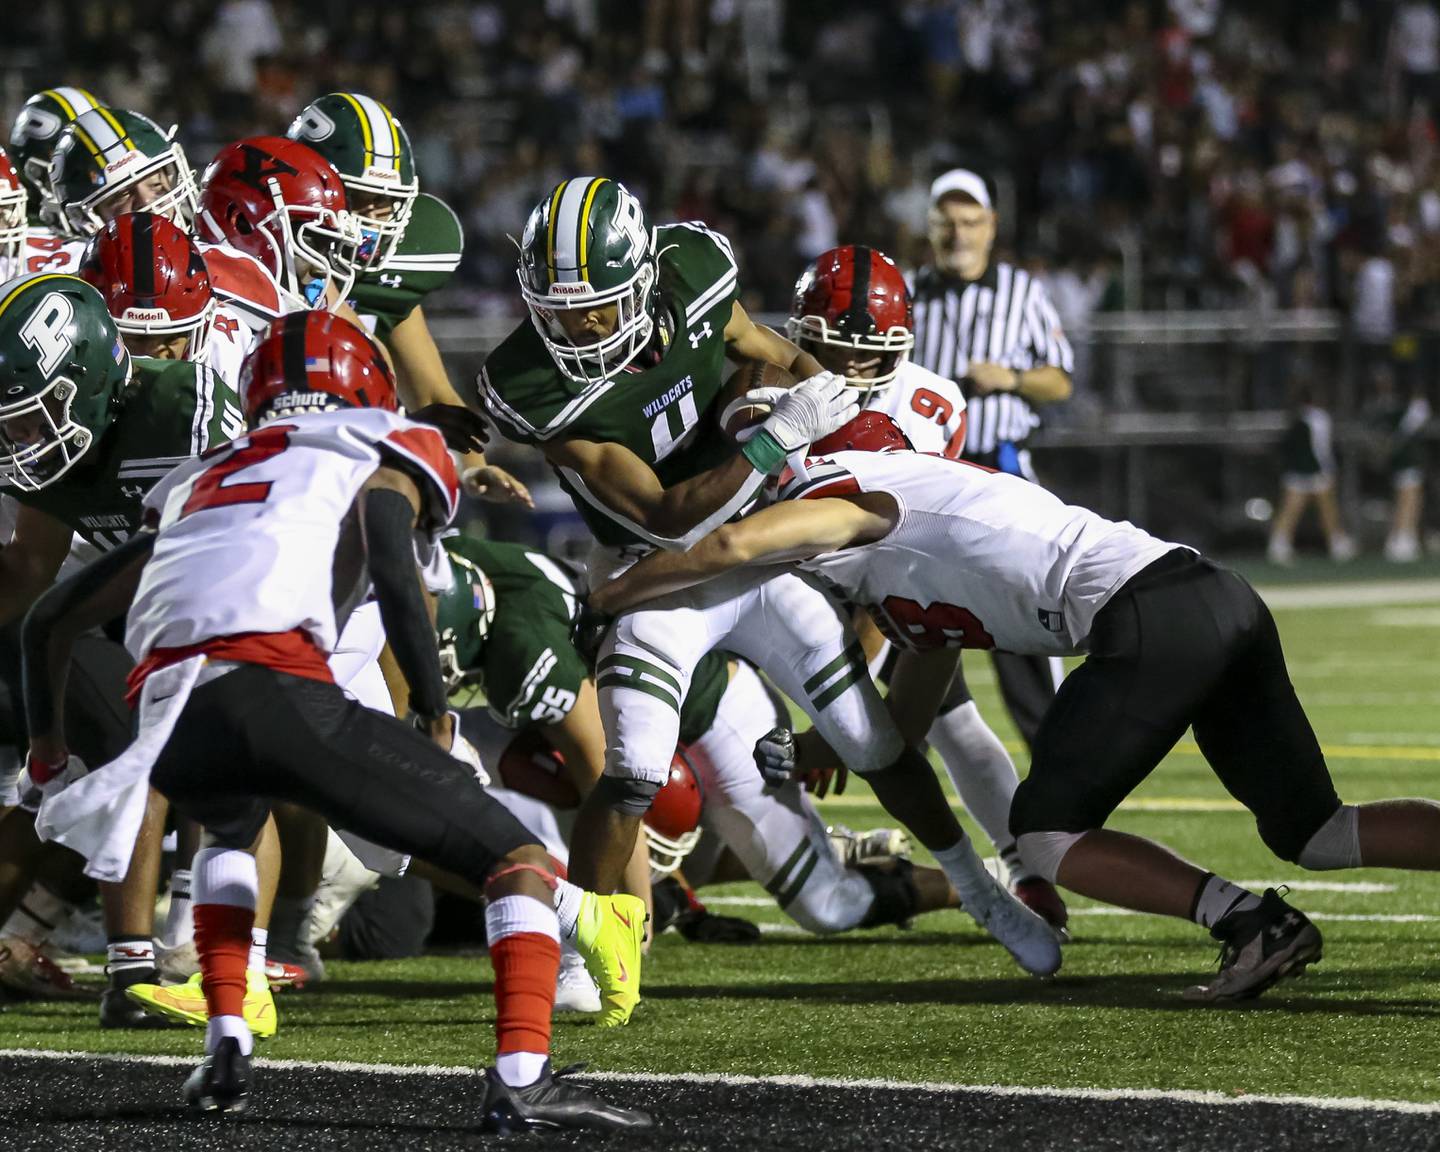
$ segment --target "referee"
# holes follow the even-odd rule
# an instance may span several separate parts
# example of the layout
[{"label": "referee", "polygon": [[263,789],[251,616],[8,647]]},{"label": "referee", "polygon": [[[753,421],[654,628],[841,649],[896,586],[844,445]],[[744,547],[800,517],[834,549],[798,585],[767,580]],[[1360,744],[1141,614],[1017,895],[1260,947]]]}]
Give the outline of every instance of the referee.
[{"label": "referee", "polygon": [[[955,168],[938,177],[931,186],[928,233],[934,260],[916,272],[913,295],[915,344],[912,356],[920,365],[957,382],[968,400],[964,459],[1036,481],[1026,441],[1041,421],[1036,409],[1071,396],[1072,351],[1043,284],[1024,270],[990,258],[998,221],[985,180],[973,171]],[[997,653],[993,658],[1005,704],[1027,744],[1031,742],[1058,684],[1059,661]]]}]

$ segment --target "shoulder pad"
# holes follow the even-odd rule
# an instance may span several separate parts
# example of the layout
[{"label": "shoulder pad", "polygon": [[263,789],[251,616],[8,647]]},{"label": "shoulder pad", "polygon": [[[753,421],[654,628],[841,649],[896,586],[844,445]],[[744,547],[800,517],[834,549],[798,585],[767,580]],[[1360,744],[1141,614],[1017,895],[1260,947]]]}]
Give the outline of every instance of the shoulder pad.
[{"label": "shoulder pad", "polygon": [[224,245],[199,244],[216,297],[247,317],[267,323],[284,315],[286,311],[280,288],[273,275],[254,257]]}]

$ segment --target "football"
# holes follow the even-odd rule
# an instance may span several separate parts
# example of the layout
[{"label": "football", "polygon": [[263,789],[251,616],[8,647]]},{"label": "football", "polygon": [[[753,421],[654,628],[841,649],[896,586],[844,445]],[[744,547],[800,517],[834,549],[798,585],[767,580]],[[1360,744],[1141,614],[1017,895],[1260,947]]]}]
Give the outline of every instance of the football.
[{"label": "football", "polygon": [[762,361],[746,361],[737,368],[722,388],[720,402],[720,421],[722,429],[729,438],[739,443],[747,438],[747,432],[765,420],[773,408],[769,403],[745,401],[746,393],[761,387],[793,388],[797,382],[796,377],[781,367]]}]

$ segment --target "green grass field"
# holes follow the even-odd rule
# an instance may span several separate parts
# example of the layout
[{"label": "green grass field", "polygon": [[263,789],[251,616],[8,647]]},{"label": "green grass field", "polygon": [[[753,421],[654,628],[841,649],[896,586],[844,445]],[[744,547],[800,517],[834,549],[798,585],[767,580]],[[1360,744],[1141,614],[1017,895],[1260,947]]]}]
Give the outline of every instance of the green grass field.
[{"label": "green grass field", "polygon": [[[1211,969],[1215,950],[1206,933],[1187,923],[1130,915],[1072,900],[1073,937],[1061,976],[1045,984],[1027,979],[959,913],[922,918],[910,931],[884,930],[825,941],[800,935],[750,884],[704,890],[714,910],[750,916],[769,929],[756,946],[694,946],[669,933],[657,942],[646,970],[647,998],[629,1029],[609,1033],[566,1019],[556,1025],[556,1056],[607,1070],[811,1075],[1069,1087],[1158,1088],[1439,1100],[1440,878],[1374,871],[1308,875],[1271,857],[1191,746],[1181,746],[1118,815],[1114,826],[1159,838],[1204,865],[1251,885],[1292,883],[1294,901],[1315,917],[1327,940],[1324,962],[1248,1007],[1219,1009],[1182,1003],[1181,989]],[[1440,796],[1440,585],[1428,580],[1388,603],[1277,609],[1294,680],[1315,724],[1343,796],[1354,801],[1397,795]],[[280,998],[282,1031],[263,1051],[273,1057],[454,1065],[484,1063],[490,1055],[489,967],[483,956],[366,964],[333,963],[328,983]],[[88,1004],[12,1004],[0,1016],[0,1047],[191,1054],[198,1050],[198,1034],[101,1034]],[[881,811],[856,783],[846,795],[823,805],[830,818],[860,829],[883,823]],[[992,724],[1002,719],[986,664],[967,659],[970,681]]]}]

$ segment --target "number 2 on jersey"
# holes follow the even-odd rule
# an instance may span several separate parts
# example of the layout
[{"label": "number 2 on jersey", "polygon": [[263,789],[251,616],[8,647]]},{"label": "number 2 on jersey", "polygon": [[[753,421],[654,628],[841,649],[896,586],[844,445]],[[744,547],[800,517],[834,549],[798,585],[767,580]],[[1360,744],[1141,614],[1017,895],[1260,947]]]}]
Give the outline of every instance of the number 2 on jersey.
[{"label": "number 2 on jersey", "polygon": [[877,624],[887,637],[904,647],[924,651],[945,647],[993,649],[996,643],[978,618],[970,610],[951,604],[936,602],[922,607],[916,600],[891,595],[872,611]]},{"label": "number 2 on jersey", "polygon": [[234,474],[270,459],[283,452],[289,444],[289,433],[295,425],[273,425],[258,430],[246,437],[244,442],[225,446],[229,454],[207,469],[198,477],[180,513],[179,520],[201,510],[243,504],[263,503],[268,497],[273,485],[271,481],[224,483]]}]

